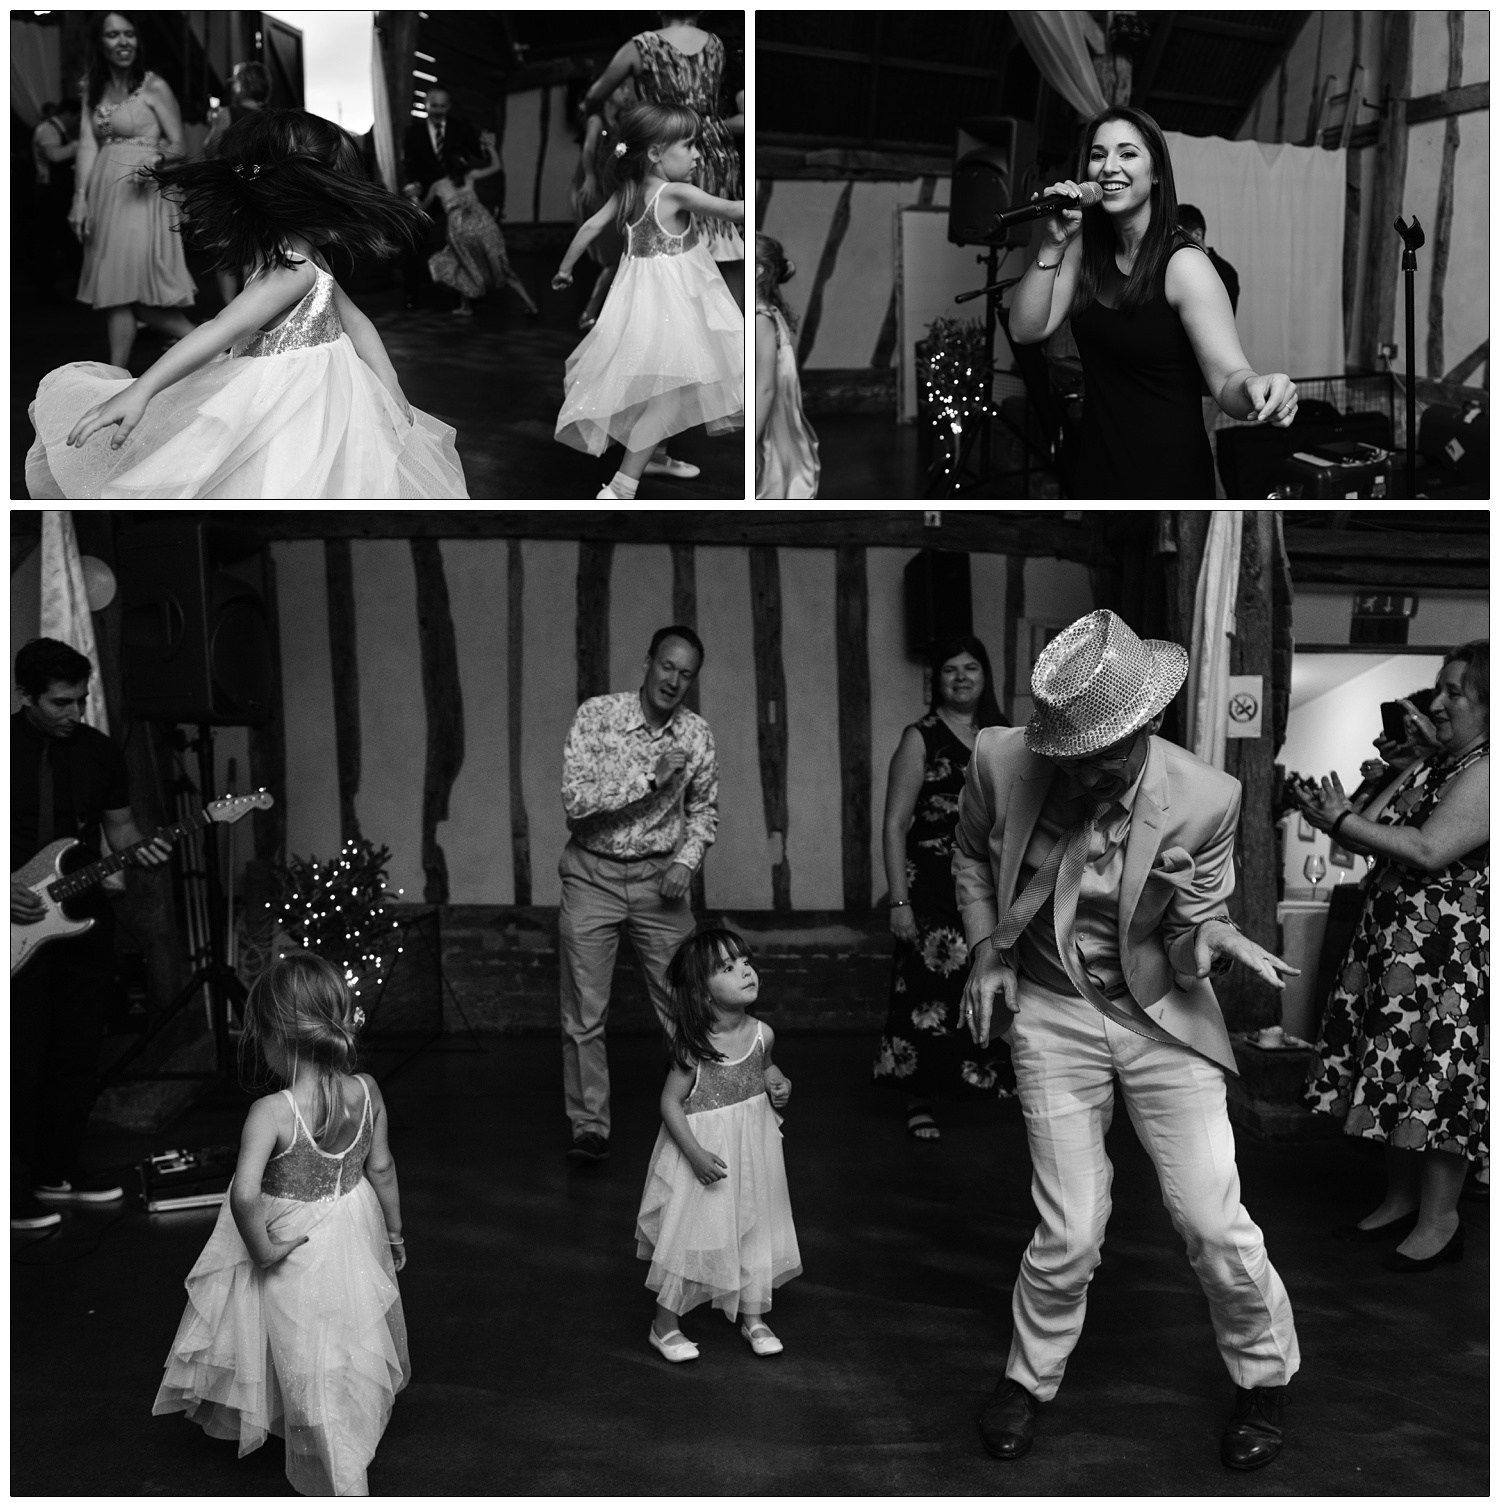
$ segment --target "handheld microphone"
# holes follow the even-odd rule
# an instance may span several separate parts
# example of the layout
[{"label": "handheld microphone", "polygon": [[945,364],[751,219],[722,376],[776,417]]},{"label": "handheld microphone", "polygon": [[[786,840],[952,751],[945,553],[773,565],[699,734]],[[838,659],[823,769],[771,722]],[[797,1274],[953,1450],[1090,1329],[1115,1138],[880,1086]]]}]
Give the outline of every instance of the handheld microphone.
[{"label": "handheld microphone", "polygon": [[1067,195],[1052,195],[1003,211],[995,217],[996,228],[1003,229],[1064,210],[1080,210],[1101,203],[1104,196],[1104,190],[1095,182],[1088,182],[1080,185],[1080,197],[1075,199]]}]

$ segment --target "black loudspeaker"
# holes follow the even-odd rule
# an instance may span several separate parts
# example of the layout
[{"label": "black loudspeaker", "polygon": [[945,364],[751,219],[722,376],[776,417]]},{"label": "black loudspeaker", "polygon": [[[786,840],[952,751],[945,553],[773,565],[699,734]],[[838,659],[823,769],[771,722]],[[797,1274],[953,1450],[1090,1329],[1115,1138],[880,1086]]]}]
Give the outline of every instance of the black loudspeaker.
[{"label": "black loudspeaker", "polygon": [[260,726],[270,717],[275,691],[271,632],[264,601],[264,544],[253,532],[187,520],[133,526],[121,531],[116,555],[123,610],[123,665],[126,702],[132,714],[145,719],[230,726]]},{"label": "black loudspeaker", "polygon": [[968,553],[922,549],[908,562],[904,571],[907,649],[912,658],[925,658],[942,641],[955,634],[972,634],[972,606],[969,558]]},{"label": "black loudspeaker", "polygon": [[1026,221],[1002,235],[995,230],[995,218],[1000,212],[1024,201],[1037,186],[1037,132],[1032,124],[1009,117],[985,117],[965,119],[958,128],[951,190],[948,238],[955,245],[987,244],[1026,245],[1033,227]]}]

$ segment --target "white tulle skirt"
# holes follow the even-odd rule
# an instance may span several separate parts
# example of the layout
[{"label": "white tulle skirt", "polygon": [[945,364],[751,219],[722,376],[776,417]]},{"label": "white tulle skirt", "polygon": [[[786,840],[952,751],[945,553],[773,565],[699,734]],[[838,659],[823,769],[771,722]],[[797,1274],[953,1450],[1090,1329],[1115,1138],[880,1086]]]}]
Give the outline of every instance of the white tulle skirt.
[{"label": "white tulle skirt", "polygon": [[132,378],[123,369],[96,362],[72,363],[44,376],[29,411],[36,438],[27,457],[27,484],[31,498],[139,500],[214,499],[388,499],[468,498],[453,429],[417,409],[410,423],[344,334],[335,341],[271,356],[221,356],[154,397],[133,434],[117,449],[112,448],[113,428],[97,432],[79,449],[66,446],[67,434],[90,407],[124,390]]},{"label": "white tulle skirt", "polygon": [[702,424],[715,434],[744,428],[745,350],[744,318],[713,260],[701,245],[675,256],[625,257],[596,323],[565,362],[565,400],[558,417],[555,438],[572,447],[598,456],[614,441],[633,451],[652,448],[672,435]]},{"label": "white tulle skirt", "polygon": [[701,1184],[665,1127],[658,1133],[637,1222],[638,1256],[651,1262],[645,1284],[668,1310],[680,1315],[707,1301],[731,1318],[770,1312],[773,1290],[802,1272],[788,1191],[778,1119],[764,1094],[742,1103],[689,1115],[688,1123],[699,1143],[726,1162],[726,1177],[710,1185]]},{"label": "white tulle skirt", "polygon": [[364,1179],[351,1192],[331,1202],[264,1198],[268,1232],[277,1242],[310,1237],[277,1266],[264,1272],[251,1261],[226,1201],[206,1247],[187,1279],[188,1302],[152,1413],[183,1412],[213,1437],[238,1440],[240,1457],[261,1446],[270,1433],[285,1437],[287,1478],[300,1494],[355,1495],[367,1492],[366,1471],[387,1424],[395,1395],[409,1382],[410,1370],[403,1313],[379,1201]]}]

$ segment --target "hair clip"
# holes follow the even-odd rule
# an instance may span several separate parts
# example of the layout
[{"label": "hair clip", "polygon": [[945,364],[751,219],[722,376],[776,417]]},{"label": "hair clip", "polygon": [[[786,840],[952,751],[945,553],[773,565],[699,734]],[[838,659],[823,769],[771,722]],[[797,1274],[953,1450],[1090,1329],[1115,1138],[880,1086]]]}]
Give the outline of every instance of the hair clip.
[{"label": "hair clip", "polygon": [[365,1013],[361,1007],[356,1006],[353,1015],[353,1025],[356,1030],[363,1028],[366,1018]]},{"label": "hair clip", "polygon": [[626,153],[628,149],[626,144],[623,140],[616,143],[613,154],[617,157],[623,157]]},{"label": "hair clip", "polygon": [[257,178],[262,170],[262,165],[258,163],[249,165],[249,171],[247,176],[245,163],[236,163],[233,167],[234,172],[243,179],[249,178],[251,180]]}]

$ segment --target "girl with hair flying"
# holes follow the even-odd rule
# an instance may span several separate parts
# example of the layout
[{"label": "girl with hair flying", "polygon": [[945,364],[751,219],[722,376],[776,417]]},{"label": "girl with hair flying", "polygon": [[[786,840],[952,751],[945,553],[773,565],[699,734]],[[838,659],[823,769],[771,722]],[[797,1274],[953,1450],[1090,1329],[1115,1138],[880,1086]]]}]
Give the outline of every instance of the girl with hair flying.
[{"label": "girl with hair flying", "polygon": [[670,1363],[695,1360],[699,1348],[678,1327],[681,1315],[708,1301],[731,1321],[741,1318],[741,1333],[756,1355],[778,1354],[784,1347],[763,1320],[771,1308],[773,1290],[800,1274],[802,1268],[790,1206],[776,1109],[787,1104],[792,1085],[772,1062],[774,1033],[749,1012],[757,1002],[759,981],[742,938],[724,928],[704,928],[682,943],[667,968],[672,1014],[669,1072],[660,1100],[663,1124],[654,1149],[637,1219],[637,1255],[651,1263],[645,1285],[658,1295],[649,1342]]},{"label": "girl with hair flying", "polygon": [[1104,499],[1215,497],[1213,458],[1201,414],[1200,380],[1224,412],[1237,419],[1289,427],[1297,409],[1297,387],[1285,373],[1257,374],[1244,357],[1225,287],[1205,252],[1178,225],[1175,183],[1165,138],[1153,117],[1138,109],[1114,106],[1089,121],[1081,140],[1077,178],[1050,185],[1043,193],[1081,199],[1083,181],[1099,185],[1102,201],[1045,217],[1010,310],[1010,337],[1020,345],[1045,342],[1070,316],[1085,375],[1085,402],[1071,497]]},{"label": "girl with hair flying", "polygon": [[155,1415],[182,1412],[214,1438],[237,1439],[242,1457],[276,1434],[286,1439],[286,1476],[298,1492],[311,1495],[368,1495],[366,1471],[410,1372],[402,1305],[395,1276],[406,1264],[400,1202],[382,1095],[371,1076],[354,1073],[356,1033],[363,1020],[338,969],[316,954],[300,951],[274,961],[249,992],[241,1050],[256,1053],[284,1089],[256,1100],[247,1116],[231,1190],[204,1251],[187,1278],[188,1301],[153,1409]]},{"label": "girl with hair flying", "polygon": [[694,111],[682,106],[646,104],[624,113],[608,168],[611,196],[578,230],[551,284],[555,289],[571,285],[573,265],[610,222],[617,223],[626,242],[625,256],[598,321],[565,363],[566,397],[555,428],[558,441],[597,456],[614,440],[626,447],[617,473],[597,494],[599,499],[631,500],[655,448],[670,436],[701,424],[717,434],[744,427],[744,319],[698,234],[694,217],[708,216],[743,224],[744,202],[717,198],[694,186],[699,120]]},{"label": "girl with hair flying", "polygon": [[216,254],[220,266],[252,268],[244,289],[218,316],[195,329],[134,382],[123,369],[82,362],[55,369],[43,379],[29,413],[37,435],[26,463],[31,497],[132,499],[247,498],[262,499],[467,497],[452,429],[409,405],[376,330],[335,281],[318,249],[335,243],[354,253],[389,254],[423,222],[418,210],[368,178],[353,139],[335,125],[301,110],[263,110],[232,124],[210,158],[151,170],[167,198],[180,205],[186,234]]}]

